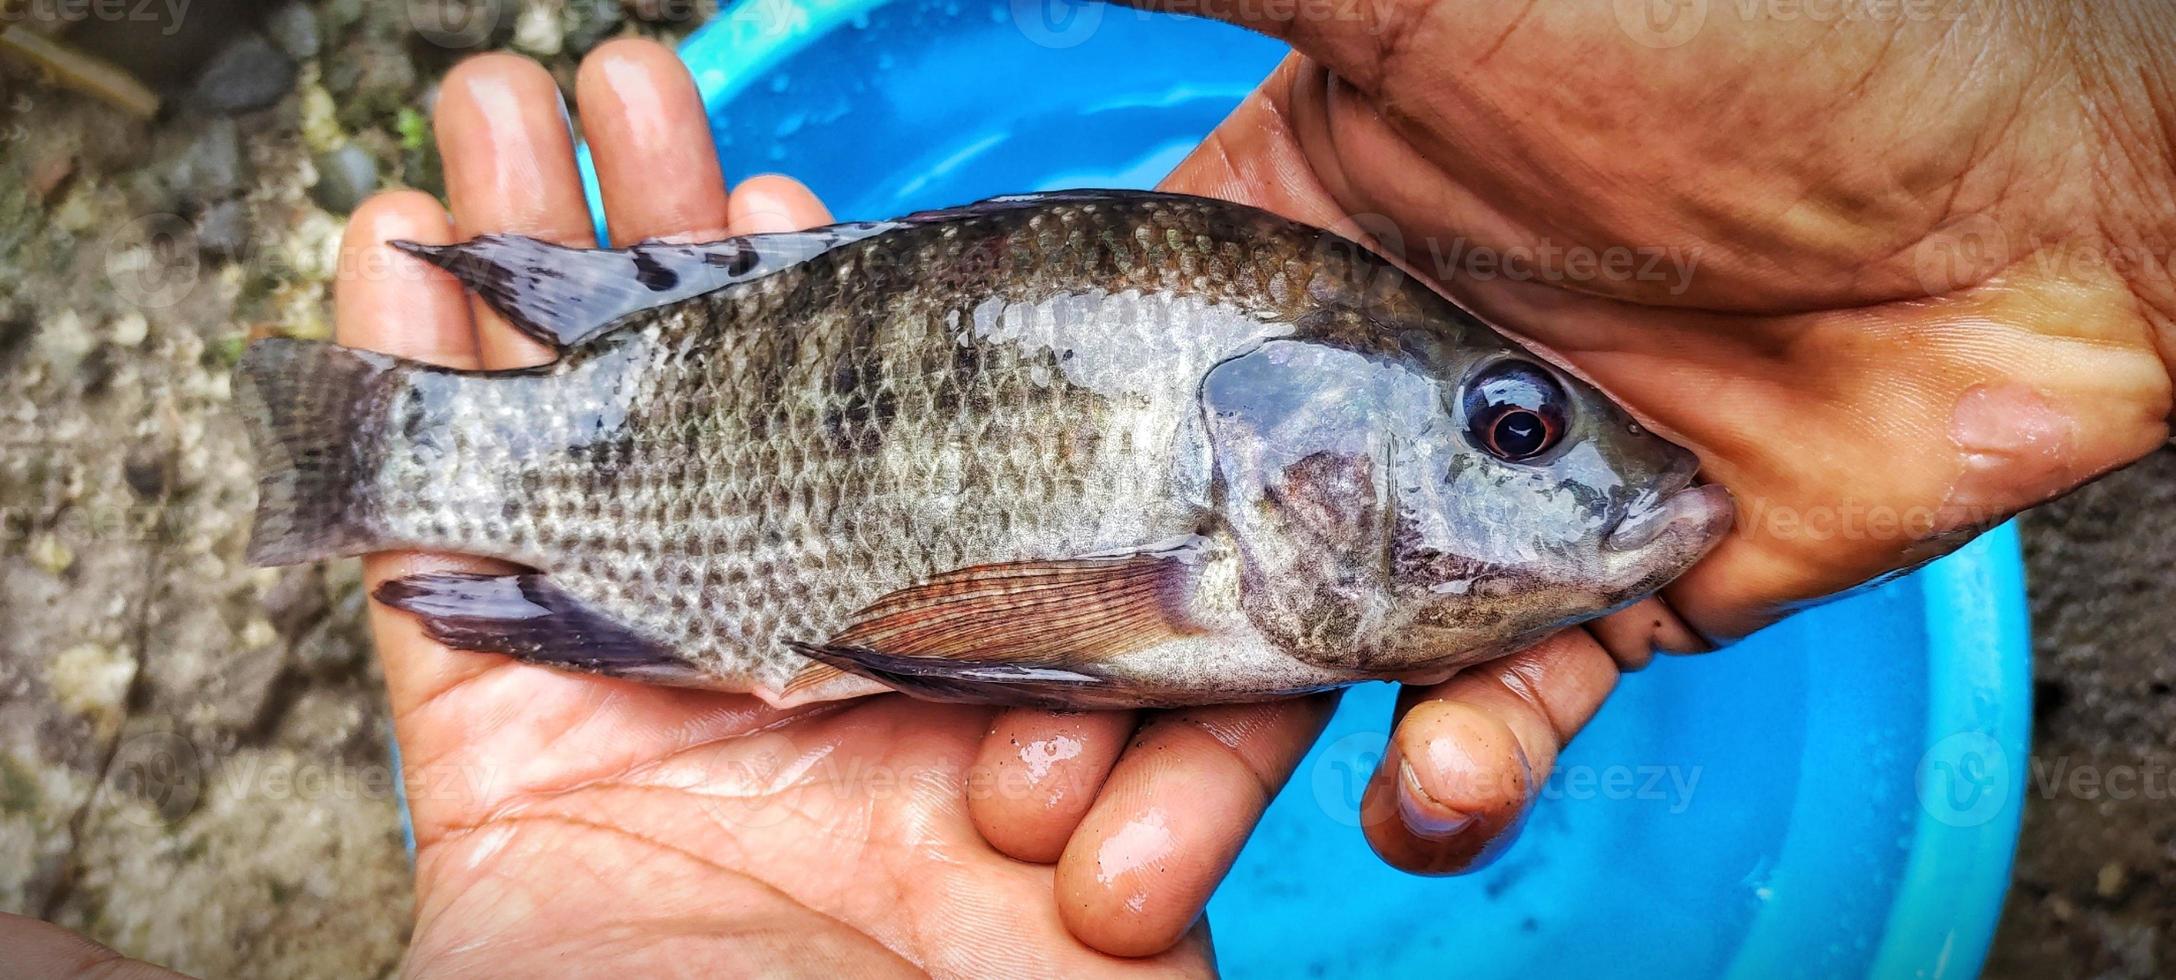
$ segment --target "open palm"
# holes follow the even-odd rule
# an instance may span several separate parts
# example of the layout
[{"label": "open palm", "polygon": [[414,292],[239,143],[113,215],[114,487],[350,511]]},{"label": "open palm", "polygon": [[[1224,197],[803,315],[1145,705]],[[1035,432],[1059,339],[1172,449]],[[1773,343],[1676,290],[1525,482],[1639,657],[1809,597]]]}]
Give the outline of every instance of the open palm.
[{"label": "open palm", "polygon": [[[1739,529],[1662,597],[1400,699],[1395,734],[1362,808],[1368,838],[1395,865],[1433,872],[1466,869],[1506,841],[1565,741],[1593,714],[1627,666],[1743,633],[1803,603],[1940,554],[1992,522],[2145,454],[2168,437],[2171,287],[2163,264],[2122,261],[2170,238],[2166,160],[2127,48],[2081,23],[2070,45],[2003,3],[1962,8],[1985,22],[1773,20],[1751,6],[1716,4],[1692,31],[1622,16],[1627,3],[1389,3],[1299,6],[1302,16],[1251,21],[1300,50],[1165,185],[1245,201],[1362,236],[1600,383],[1702,457],[1706,474],[1739,496]],[[1089,952],[1168,953],[1154,964],[1205,969],[1200,905],[1327,714],[1325,700],[1171,713],[990,712],[881,698],[782,720],[748,699],[647,689],[446,651],[382,610],[376,623],[415,793],[421,904],[412,966],[509,969],[520,956],[624,958],[798,955],[968,974],[1139,966]],[[469,303],[449,281],[382,248],[385,238],[439,241],[499,230],[582,244],[591,238],[554,89],[534,65],[487,56],[449,76],[437,115],[454,218],[413,193],[373,201],[351,226],[338,317],[342,341],[455,365],[516,366],[549,356]],[[791,181],[758,178],[725,195],[686,76],[662,49],[624,42],[599,49],[581,73],[581,107],[617,241],[777,230],[824,221],[821,208]],[[375,556],[371,579],[461,564],[451,557]]]},{"label": "open palm", "polygon": [[[417,838],[418,918],[408,963],[411,973],[566,974],[595,970],[750,975],[786,962],[853,975],[1071,975],[1088,969],[1208,972],[1204,930],[1154,960],[1119,961],[1074,940],[1058,913],[1053,868],[1008,859],[983,842],[967,812],[970,794],[1051,796],[1057,783],[991,777],[971,787],[989,711],[884,697],[784,714],[751,697],[665,689],[557,672],[434,645],[405,616],[377,607],[373,624],[389,683]],[[345,241],[336,317],[340,341],[452,366],[513,368],[548,356],[468,300],[451,280],[385,247],[389,238],[434,242],[499,230],[583,245],[592,240],[556,86],[540,68],[521,59],[489,55],[460,65],[445,83],[436,121],[447,168],[451,211],[413,191],[377,197],[357,212]],[[727,196],[687,74],[665,49],[624,41],[603,47],[583,68],[578,89],[616,241],[668,236],[704,239],[823,223],[822,207],[790,180],[758,179]],[[484,567],[458,556],[383,554],[366,559],[371,583],[425,569]],[[1152,853],[1125,867],[1106,862],[1105,877],[1140,878],[1163,870]]]}]

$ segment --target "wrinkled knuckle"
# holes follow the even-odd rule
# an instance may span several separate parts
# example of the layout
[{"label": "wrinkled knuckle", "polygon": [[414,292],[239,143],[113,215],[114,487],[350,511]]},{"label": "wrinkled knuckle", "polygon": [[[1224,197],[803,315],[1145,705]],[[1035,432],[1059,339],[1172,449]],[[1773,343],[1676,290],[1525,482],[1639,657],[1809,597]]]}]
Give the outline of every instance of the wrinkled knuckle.
[{"label": "wrinkled knuckle", "polygon": [[1555,696],[1550,687],[1545,666],[1539,658],[1521,655],[1509,659],[1493,678],[1495,685],[1525,711],[1530,713],[1547,728],[1559,747],[1568,742],[1579,726],[1575,715],[1558,709]]},{"label": "wrinkled knuckle", "polygon": [[1200,749],[1207,757],[1220,759],[1219,768],[1234,769],[1244,774],[1265,801],[1275,795],[1279,787],[1277,781],[1236,741],[1226,736],[1222,729],[1209,720],[1187,713],[1172,717],[1170,721],[1186,740],[1200,745]]}]

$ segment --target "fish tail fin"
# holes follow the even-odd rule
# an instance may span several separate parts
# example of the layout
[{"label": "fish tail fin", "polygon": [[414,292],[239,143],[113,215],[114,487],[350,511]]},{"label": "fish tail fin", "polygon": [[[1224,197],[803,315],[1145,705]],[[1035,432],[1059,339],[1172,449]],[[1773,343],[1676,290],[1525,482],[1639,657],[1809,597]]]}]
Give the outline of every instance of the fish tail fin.
[{"label": "fish tail fin", "polygon": [[259,498],[246,560],[253,566],[287,565],[364,552],[381,543],[359,492],[369,454],[355,443],[376,427],[366,421],[385,404],[384,397],[401,372],[401,361],[389,356],[326,343],[272,338],[252,344],[238,367],[238,393],[256,454]]}]

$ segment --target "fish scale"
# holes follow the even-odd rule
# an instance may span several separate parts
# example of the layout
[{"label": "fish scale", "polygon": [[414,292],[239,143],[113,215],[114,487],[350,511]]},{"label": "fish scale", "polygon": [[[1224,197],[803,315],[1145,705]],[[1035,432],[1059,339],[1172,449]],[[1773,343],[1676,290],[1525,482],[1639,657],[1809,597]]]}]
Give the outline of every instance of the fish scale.
[{"label": "fish scale", "polygon": [[[1186,533],[1199,522],[1198,505],[1168,506],[1165,474],[1173,464],[1134,444],[1126,409],[1155,415],[1151,429],[1177,430],[1192,401],[1185,386],[1114,401],[1065,382],[1057,350],[1020,347],[1033,306],[1008,304],[1018,323],[992,340],[950,326],[1005,319],[990,303],[1023,268],[1045,278],[1078,280],[1106,258],[1064,248],[1064,239],[1014,237],[978,274],[936,292],[898,268],[858,268],[856,299],[803,326],[789,346],[767,331],[715,330],[710,324],[760,323],[818,306],[837,280],[819,268],[788,269],[756,284],[734,287],[657,319],[654,341],[631,345],[627,370],[597,372],[577,353],[550,372],[561,388],[630,407],[628,457],[609,481],[571,455],[556,456],[538,470],[566,522],[547,521],[511,537],[536,542],[533,552],[500,555],[546,571],[617,618],[664,635],[686,656],[722,677],[750,671],[758,683],[783,686],[807,661],[778,640],[822,635],[885,591],[886,577],[914,580],[946,569],[1039,554],[1102,550]],[[430,485],[396,479],[390,489],[446,530],[440,548],[485,554],[509,537],[485,507],[469,511],[459,499],[430,499]],[[918,411],[867,419],[867,439],[843,438],[834,421],[852,400],[897,401],[901,393]],[[1148,328],[1171,317],[1118,320],[1111,343],[1186,346],[1191,338]],[[1146,235],[1114,234],[1096,238],[1124,250],[1108,263],[1145,270],[1154,262]],[[1082,530],[1110,523],[1105,514],[1164,511],[1168,519],[1101,540]],[[711,505],[704,519],[684,525],[659,510],[686,487]],[[969,227],[925,247],[934,265],[979,248]],[[653,596],[735,596],[734,600],[661,616]],[[521,472],[479,450],[493,439],[480,430],[466,437],[481,467]],[[701,555],[661,553],[663,539],[679,533],[705,543]],[[835,390],[835,362],[857,360],[860,389]],[[1075,453],[1051,454],[1039,447],[1063,432],[1076,438]],[[954,347],[971,348],[977,370],[959,373]],[[1260,334],[1246,332],[1222,342],[1209,358]],[[886,460],[929,461],[902,473]],[[1096,218],[1068,212],[1058,220],[1077,225]],[[1150,213],[1150,225],[1184,218]],[[1182,282],[1159,271],[1157,284]]]},{"label": "fish scale", "polygon": [[[269,562],[396,546],[505,558],[534,571],[515,576],[429,576],[390,584],[380,597],[420,614],[438,639],[577,669],[759,693],[781,703],[898,688],[927,696],[1029,703],[1198,703],[1292,693],[1412,668],[1414,639],[1382,624],[1494,624],[1447,640],[1469,658],[1601,609],[1659,577],[1643,566],[1603,584],[1595,541],[1626,514],[1588,507],[1503,535],[1505,507],[1535,508],[1540,475],[1483,464],[1424,476],[1394,471],[1401,437],[1473,457],[1455,408],[1461,375],[1518,356],[1514,347],[1396,267],[1334,235],[1233,204],[1177,195],[1079,191],[1010,199],[899,220],[698,245],[583,252],[505,237],[410,250],[454,272],[517,326],[561,348],[548,367],[464,373],[319,345],[259,344],[244,367],[267,468],[252,556]],[[1451,564],[1373,559],[1408,539],[1431,554],[1562,554],[1565,568],[1527,568],[1531,588],[1497,609],[1408,608],[1427,583],[1383,582],[1390,570]],[[1581,446],[1606,450],[1608,465],[1569,478],[1645,485],[1670,478],[1683,452],[1640,433],[1597,393],[1559,377],[1580,403]],[[1501,499],[1419,523],[1370,505],[1381,494],[1439,493],[1428,480],[1490,478]],[[351,390],[305,417],[284,411],[280,390]],[[1406,524],[1470,535],[1448,545]],[[1267,379],[1241,386],[1213,384],[1218,373]],[[335,421],[353,430],[322,447]]]}]

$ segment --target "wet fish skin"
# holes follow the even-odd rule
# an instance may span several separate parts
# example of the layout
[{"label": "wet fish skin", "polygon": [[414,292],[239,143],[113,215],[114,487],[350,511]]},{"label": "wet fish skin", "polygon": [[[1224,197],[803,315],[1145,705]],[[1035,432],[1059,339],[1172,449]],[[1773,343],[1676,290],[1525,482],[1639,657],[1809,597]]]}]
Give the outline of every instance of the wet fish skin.
[{"label": "wet fish skin", "polygon": [[[452,551],[517,561],[534,575],[403,579],[380,592],[453,645],[658,682],[755,691],[780,703],[898,690],[947,699],[1067,705],[1169,705],[1266,698],[1371,678],[1446,671],[1638,598],[1688,566],[1728,525],[1727,499],[1690,483],[1691,455],[1643,431],[1598,392],[1545,366],[1389,263],[1331,234],[1224,201],[1141,192],[1073,192],[1016,198],[891,222],[701,245],[586,253],[505,239],[419,252],[453,270],[514,321],[563,347],[553,365],[516,371],[458,372],[325,345],[260,342],[243,363],[264,473],[252,558],[271,564],[392,547]],[[1464,388],[1508,364],[1540,371],[1566,409],[1560,443],[1529,461],[1502,461],[1474,444],[1462,414]],[[1655,526],[1635,548],[1609,548],[1610,534],[1627,525]]]}]

